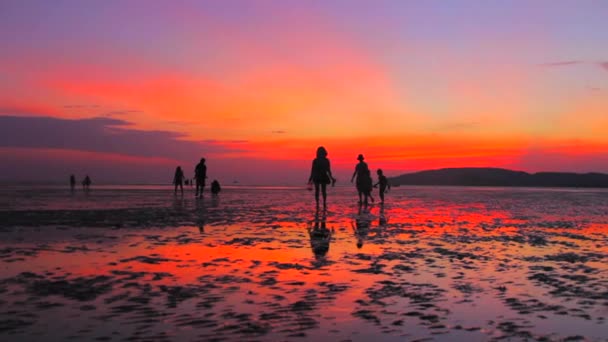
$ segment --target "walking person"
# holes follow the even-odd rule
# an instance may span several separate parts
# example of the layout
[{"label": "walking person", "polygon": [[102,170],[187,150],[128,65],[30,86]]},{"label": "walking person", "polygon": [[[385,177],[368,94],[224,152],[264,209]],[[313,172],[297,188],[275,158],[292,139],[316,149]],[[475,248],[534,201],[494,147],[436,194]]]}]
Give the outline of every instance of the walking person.
[{"label": "walking person", "polygon": [[324,146],[319,146],[316,152],[316,157],[313,161],[310,176],[308,182],[310,184],[314,182],[316,206],[319,207],[319,190],[321,190],[323,199],[323,207],[326,208],[326,188],[328,184],[335,185],[336,179],[332,176],[330,162],[327,156],[328,154]]},{"label": "walking person", "polygon": [[88,191],[90,189],[90,185],[92,184],[91,178],[87,175],[86,175],[82,183],[83,187],[83,190]]},{"label": "walking person", "polygon": [[378,177],[378,181],[374,186],[374,187],[378,187],[379,185],[379,195],[381,202],[379,203],[384,204],[384,195],[387,190],[390,189],[390,185],[386,176],[384,176],[383,171],[382,169],[378,169],[377,172]]},{"label": "walking person", "polygon": [[365,203],[366,206],[368,203],[368,199],[371,195],[371,186],[372,184],[370,172],[367,163],[364,162],[364,156],[360,153],[357,158],[359,161],[351,178],[351,184],[356,176],[356,187],[358,192],[359,200],[359,204]]},{"label": "walking person", "polygon": [[70,174],[70,186],[71,192],[74,192],[76,184],[76,179],[73,173],[71,176]]},{"label": "walking person", "polygon": [[205,164],[205,158],[201,158],[200,162],[196,165],[195,170],[196,189],[195,193],[195,197],[203,198],[202,197],[205,184],[205,180],[207,177],[207,168]]},{"label": "walking person", "polygon": [[175,187],[174,193],[177,194],[178,185],[179,186],[181,190],[181,194],[183,195],[183,188],[184,174],[182,170],[181,166],[177,166],[174,176],[173,183]]}]

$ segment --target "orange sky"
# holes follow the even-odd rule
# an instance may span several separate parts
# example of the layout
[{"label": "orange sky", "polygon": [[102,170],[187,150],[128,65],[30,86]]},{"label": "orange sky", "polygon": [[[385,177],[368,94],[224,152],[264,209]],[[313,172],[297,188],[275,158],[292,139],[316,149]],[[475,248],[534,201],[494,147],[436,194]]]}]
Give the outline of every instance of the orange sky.
[{"label": "orange sky", "polygon": [[66,156],[96,154],[85,158],[79,170],[87,169],[86,160],[106,160],[112,154],[116,164],[141,158],[191,166],[202,155],[224,161],[224,167],[236,168],[239,157],[255,163],[267,161],[269,165],[308,165],[318,144],[327,146],[334,165],[344,173],[354,167],[356,154],[365,153],[372,167],[383,167],[395,173],[431,168],[467,166],[492,166],[534,171],[608,171],[608,139],[605,133],[608,123],[608,51],[605,30],[587,31],[588,26],[606,27],[598,13],[607,6],[589,1],[576,6],[561,2],[551,8],[519,2],[504,5],[470,1],[473,11],[436,4],[403,4],[387,1],[372,7],[363,2],[291,4],[252,2],[156,4],[143,7],[140,1],[94,2],[87,4],[6,3],[0,17],[7,28],[0,36],[5,52],[0,55],[0,116],[49,117],[65,121],[103,117],[120,120],[113,124],[100,123],[98,140],[111,139],[117,128],[132,132],[161,132],[167,143],[193,147],[192,158],[178,155],[139,153],[137,149],[102,148],[80,136],[69,149],[32,136],[28,141],[3,139],[0,154],[21,160],[43,153],[66,159],[66,173],[77,164]]}]

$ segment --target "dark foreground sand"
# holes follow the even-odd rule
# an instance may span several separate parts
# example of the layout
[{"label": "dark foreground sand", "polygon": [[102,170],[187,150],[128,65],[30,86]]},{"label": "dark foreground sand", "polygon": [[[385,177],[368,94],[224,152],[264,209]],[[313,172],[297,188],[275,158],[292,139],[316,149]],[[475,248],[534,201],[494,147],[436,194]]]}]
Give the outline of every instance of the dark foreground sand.
[{"label": "dark foreground sand", "polygon": [[5,341],[239,340],[392,341],[417,340],[453,341],[522,340],[555,341],[608,341],[608,192],[596,190],[562,190],[405,187],[387,194],[387,205],[358,208],[352,188],[331,189],[329,210],[316,212],[310,193],[300,189],[228,189],[217,199],[195,200],[189,192],[183,199],[164,189],[106,189],[72,195],[63,190],[5,189],[0,196],[0,340]]}]

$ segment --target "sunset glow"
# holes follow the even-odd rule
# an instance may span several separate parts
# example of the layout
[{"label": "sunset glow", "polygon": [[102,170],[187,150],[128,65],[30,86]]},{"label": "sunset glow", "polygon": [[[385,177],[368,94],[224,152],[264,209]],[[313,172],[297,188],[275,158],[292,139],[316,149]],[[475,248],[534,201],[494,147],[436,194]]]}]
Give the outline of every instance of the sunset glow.
[{"label": "sunset glow", "polygon": [[69,173],[91,173],[98,182],[169,182],[176,165],[183,165],[189,177],[200,156],[209,159],[209,174],[225,183],[237,179],[249,184],[302,184],[306,180],[316,147],[324,144],[340,181],[350,177],[359,153],[364,153],[371,168],[383,168],[392,176],[411,171],[447,167],[486,166],[528,171],[608,172],[608,1],[523,1],[499,2],[308,1],[299,3],[275,1],[4,1],[0,6],[0,158],[11,162],[0,167],[2,181],[24,181],[40,175],[39,169],[51,165],[40,181],[64,181]]}]

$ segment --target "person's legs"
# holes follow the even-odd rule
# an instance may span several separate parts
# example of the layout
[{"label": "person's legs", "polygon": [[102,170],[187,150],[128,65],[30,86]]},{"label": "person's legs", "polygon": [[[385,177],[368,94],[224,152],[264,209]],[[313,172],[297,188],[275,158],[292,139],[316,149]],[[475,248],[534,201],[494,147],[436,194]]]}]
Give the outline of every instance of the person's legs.
[{"label": "person's legs", "polygon": [[204,180],[198,180],[197,178],[196,183],[196,191],[195,196],[202,197],[205,183],[204,185]]},{"label": "person's legs", "polygon": [[381,200],[381,203],[384,203],[384,193],[386,189],[384,189],[386,188],[381,186],[379,189],[379,196]]},{"label": "person's legs", "polygon": [[324,183],[322,184],[321,185],[323,200],[323,204],[325,208],[326,206],[326,199],[327,195],[326,192],[326,188],[327,184]]},{"label": "person's legs", "polygon": [[315,189],[315,199],[317,207],[318,207],[319,203],[319,185],[321,185],[317,182],[314,183]]},{"label": "person's legs", "polygon": [[181,191],[182,196],[184,192],[183,189],[183,185],[181,182],[179,185],[181,190]]}]

